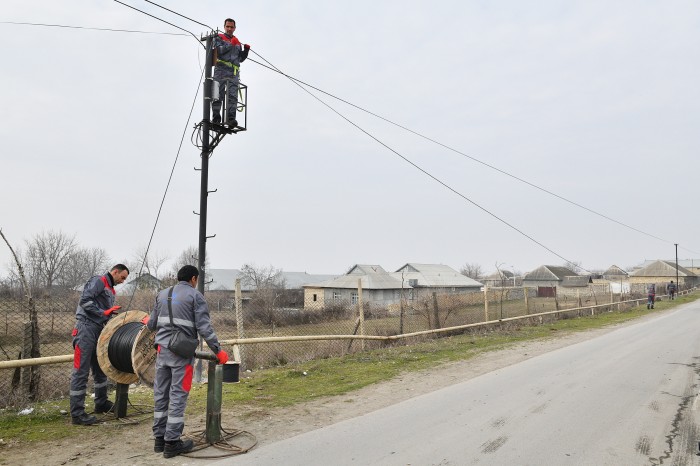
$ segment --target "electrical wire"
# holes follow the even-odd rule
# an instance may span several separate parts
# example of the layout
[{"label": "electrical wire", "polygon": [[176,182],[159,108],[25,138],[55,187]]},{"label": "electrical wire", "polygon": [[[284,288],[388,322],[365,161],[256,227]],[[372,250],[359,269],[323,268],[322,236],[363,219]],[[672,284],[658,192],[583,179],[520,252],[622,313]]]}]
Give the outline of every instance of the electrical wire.
[{"label": "electrical wire", "polygon": [[[193,101],[188,118],[183,131],[179,145],[164,192],[149,240],[138,275],[139,277],[143,270],[146,260],[157,226],[163,207],[173,176],[184,140],[200,90],[204,73],[204,69],[203,69]],[[135,286],[126,308],[127,312],[129,310],[136,292],[136,288]]]},{"label": "electrical wire", "polygon": [[[270,70],[346,104],[395,126],[408,132],[460,155],[518,181],[595,215],[638,233],[669,244],[677,244],[672,241],[659,237],[606,215],[536,184],[472,156],[432,138],[346,100],[297,78],[287,74],[276,68],[264,64],[250,58],[248,60]],[[37,26],[70,28],[103,31],[184,36],[187,34],[130,30],[86,27],[38,23],[0,21],[0,24],[28,25]],[[201,46],[201,41],[191,32],[155,16],[119,1],[113,0],[119,3],[186,32],[197,40]],[[184,18],[213,30],[210,26],[169,9],[149,0],[144,1]],[[678,244],[680,249],[696,254],[700,253]],[[253,52],[264,60],[265,59],[253,50]]]},{"label": "electrical wire", "polygon": [[118,32],[161,35],[182,36],[186,36],[188,34],[164,32],[144,31],[136,30],[118,29],[104,28],[88,27],[56,24],[36,23],[22,22],[0,21],[0,24],[25,25],[33,26],[52,27],[76,29],[91,30],[101,31]]},{"label": "electrical wire", "polygon": [[[435,144],[460,155],[509,177],[561,200],[621,226],[657,240],[671,244],[675,244],[674,242],[657,236],[615,219],[551,191],[545,188],[506,171],[423,134],[393,121],[376,113],[362,107],[283,72],[277,68],[255,51],[252,49],[250,50],[271,66],[268,66],[253,59],[248,60],[274,72],[278,73],[291,80],[315,90],[359,110]],[[692,253],[699,254],[700,253],[686,248],[682,248]]]},{"label": "electrical wire", "polygon": [[146,2],[156,6],[169,12],[200,25],[205,27],[213,31],[214,29],[212,27],[181,14],[175,11],[171,10],[156,3],[150,0],[145,0]]},{"label": "electrical wire", "polygon": [[148,13],[144,11],[122,2],[119,0],[113,0],[115,2],[132,9],[160,21],[172,26],[189,34],[203,47],[204,46],[198,38],[191,32],[185,29],[167,21],[154,15]]},{"label": "electrical wire", "polygon": [[[304,87],[293,79],[289,79],[301,89],[332,111],[347,122],[378,143],[407,163],[447,189],[518,233],[569,264],[573,262],[542,243],[507,221],[479,204],[424,169],[364,129]],[[271,66],[276,69],[278,68],[256,52],[253,52]],[[581,269],[589,273],[591,272],[581,267]]]}]

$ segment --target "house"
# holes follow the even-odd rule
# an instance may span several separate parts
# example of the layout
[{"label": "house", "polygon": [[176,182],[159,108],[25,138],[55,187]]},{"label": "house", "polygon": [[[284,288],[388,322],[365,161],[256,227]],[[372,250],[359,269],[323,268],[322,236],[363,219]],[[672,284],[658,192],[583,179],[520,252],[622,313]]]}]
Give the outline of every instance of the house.
[{"label": "house", "polygon": [[413,290],[413,295],[422,294],[431,294],[434,292],[441,294],[446,294],[479,292],[483,284],[471,278],[466,276],[446,265],[438,264],[426,264],[408,263],[389,275],[404,283],[409,285]]},{"label": "house", "polygon": [[[679,266],[684,268],[695,274],[700,276],[700,259],[694,259],[678,259],[677,263]],[[655,260],[645,260],[639,268],[643,268],[657,261]],[[663,262],[671,263],[675,264],[677,260],[673,259],[668,259]]]},{"label": "house", "polygon": [[[241,270],[235,269],[208,269],[206,272],[206,279],[208,283],[204,286],[206,291],[234,291],[236,279],[243,278]],[[309,274],[305,272],[290,272],[280,271],[280,282],[284,283],[284,289],[300,289],[305,285],[321,281],[329,280],[337,277],[337,275],[323,274]],[[241,285],[241,289],[242,293],[248,293],[254,291],[254,287],[242,280]]]},{"label": "house", "polygon": [[665,286],[672,280],[675,282],[678,276],[678,289],[688,289],[698,284],[698,276],[689,270],[679,265],[677,269],[674,261],[655,260],[649,263],[629,274],[629,280],[633,292],[639,292],[643,293],[648,284],[655,283],[657,288],[657,294],[661,294],[665,293]]},{"label": "house", "polygon": [[386,307],[391,304],[399,303],[402,297],[409,293],[412,288],[411,286],[394,277],[379,265],[366,265],[356,264],[346,274],[320,283],[304,285],[304,307],[312,309],[333,305],[356,305],[359,299],[358,282],[361,283],[363,303],[367,303],[374,307]]},{"label": "house", "polygon": [[628,279],[629,274],[624,270],[622,268],[615,265],[611,265],[607,270],[603,272],[602,277],[603,279],[616,282],[625,281]]},{"label": "house", "polygon": [[588,286],[589,276],[580,276],[570,269],[564,266],[543,265],[523,276],[523,287],[533,287],[538,289],[537,297],[551,297],[556,296],[556,289],[563,286],[572,287]]},{"label": "house", "polygon": [[518,286],[518,282],[522,283],[522,280],[515,276],[513,272],[506,270],[498,270],[481,280],[485,286],[492,287]]},{"label": "house", "polygon": [[[207,269],[205,289],[208,296],[224,301],[224,306],[231,306],[236,279],[241,279],[241,297],[243,305],[247,306],[256,293],[256,289],[244,280],[242,272],[237,269]],[[283,286],[284,291],[275,304],[285,307],[303,307],[303,287],[307,284],[332,279],[337,275],[321,274],[309,274],[305,272],[287,272],[281,271],[277,282]]]},{"label": "house", "polygon": [[148,273],[144,273],[127,282],[115,286],[115,293],[118,295],[129,295],[133,294],[135,290],[142,290],[159,291],[163,288],[162,281]]}]

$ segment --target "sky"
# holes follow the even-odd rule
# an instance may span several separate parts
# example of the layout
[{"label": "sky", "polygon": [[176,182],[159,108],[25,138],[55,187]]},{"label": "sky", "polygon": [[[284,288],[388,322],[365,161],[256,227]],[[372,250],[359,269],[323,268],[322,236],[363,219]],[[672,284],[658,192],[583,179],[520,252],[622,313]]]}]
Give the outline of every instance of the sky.
[{"label": "sky", "polygon": [[[227,16],[237,19],[236,37],[253,48],[250,58],[263,63],[262,57],[286,73],[413,131],[409,132],[316,91],[310,91],[353,123],[348,122],[288,79],[249,60],[241,66],[241,79],[248,87],[248,131],[226,136],[210,157],[208,228],[207,254],[212,268],[239,268],[248,263],[313,274],[341,274],[355,264],[378,264],[392,272],[408,262],[445,264],[459,270],[465,263],[478,264],[489,274],[498,267],[526,272],[544,264],[580,263],[587,270],[634,266],[648,259],[673,259],[677,242],[679,259],[700,258],[700,216],[696,213],[700,134],[700,2],[680,0],[386,1],[322,2],[307,0],[238,2],[162,0],[159,4],[216,29]],[[82,247],[103,247],[113,260],[135,265],[134,254],[148,244],[171,171],[175,169],[151,243],[151,253],[173,258],[198,242],[200,176],[200,152],[189,142],[194,122],[202,121],[202,92],[195,97],[205,59],[200,43],[187,33],[113,1],[4,0],[0,18],[0,142],[0,228],[16,248],[40,232],[59,231],[75,236]],[[140,0],[124,2],[200,36],[209,29]],[[11,24],[7,21],[183,34],[146,34]],[[0,243],[0,276],[6,275],[11,253]]]}]

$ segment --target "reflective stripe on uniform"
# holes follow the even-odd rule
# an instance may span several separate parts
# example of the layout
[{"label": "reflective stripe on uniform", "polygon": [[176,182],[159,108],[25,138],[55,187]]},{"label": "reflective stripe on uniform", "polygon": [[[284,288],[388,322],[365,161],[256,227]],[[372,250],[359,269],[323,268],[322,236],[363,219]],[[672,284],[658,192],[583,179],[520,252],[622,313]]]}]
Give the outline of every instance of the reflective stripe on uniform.
[{"label": "reflective stripe on uniform", "polygon": [[94,384],[94,388],[100,388],[105,387],[109,385],[109,383],[110,382],[106,381],[102,383],[98,383]]},{"label": "reflective stripe on uniform", "polygon": [[72,396],[80,396],[86,394],[86,389],[82,389],[84,390],[76,391],[69,391],[69,395]]},{"label": "reflective stripe on uniform", "polygon": [[173,318],[173,323],[179,326],[194,328],[194,323],[191,321],[183,319],[177,318]]},{"label": "reflective stripe on uniform", "polygon": [[167,424],[180,424],[184,423],[185,418],[184,417],[170,417],[169,415]]},{"label": "reflective stripe on uniform", "polygon": [[164,417],[167,417],[167,414],[164,412],[154,412],[154,419],[160,419]]},{"label": "reflective stripe on uniform", "polygon": [[223,64],[223,65],[233,69],[234,75],[234,76],[238,74],[239,70],[239,66],[232,63],[224,60],[218,59],[217,62],[218,65],[219,63]]}]

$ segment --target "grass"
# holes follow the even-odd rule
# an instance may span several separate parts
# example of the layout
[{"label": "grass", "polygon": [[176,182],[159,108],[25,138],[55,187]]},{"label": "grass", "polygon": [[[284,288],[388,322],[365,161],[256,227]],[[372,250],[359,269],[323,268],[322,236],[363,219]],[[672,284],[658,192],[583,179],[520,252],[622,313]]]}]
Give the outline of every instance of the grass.
[{"label": "grass", "polygon": [[[699,299],[700,291],[671,301],[658,302],[654,311],[647,311],[644,305],[620,312],[606,312],[599,315],[569,318],[548,322],[541,325],[526,325],[504,324],[499,328],[441,338],[428,339],[409,345],[403,344],[339,357],[334,357],[241,374],[241,382],[237,384],[224,384],[222,406],[235,406],[238,411],[251,413],[289,405],[318,398],[343,394],[373,384],[393,378],[402,373],[423,370],[450,362],[468,360],[479,354],[504,348],[519,342],[549,338],[559,335],[610,326]],[[37,441],[48,441],[78,435],[78,430],[66,428],[67,416],[59,412],[68,409],[68,399],[34,404],[34,413],[27,415],[18,415],[16,411],[0,410],[0,451],[3,444],[29,443]],[[206,410],[207,385],[195,385],[190,394],[187,411],[188,416],[200,414]],[[130,392],[130,402],[139,405],[152,405],[152,390],[138,389]]]}]

